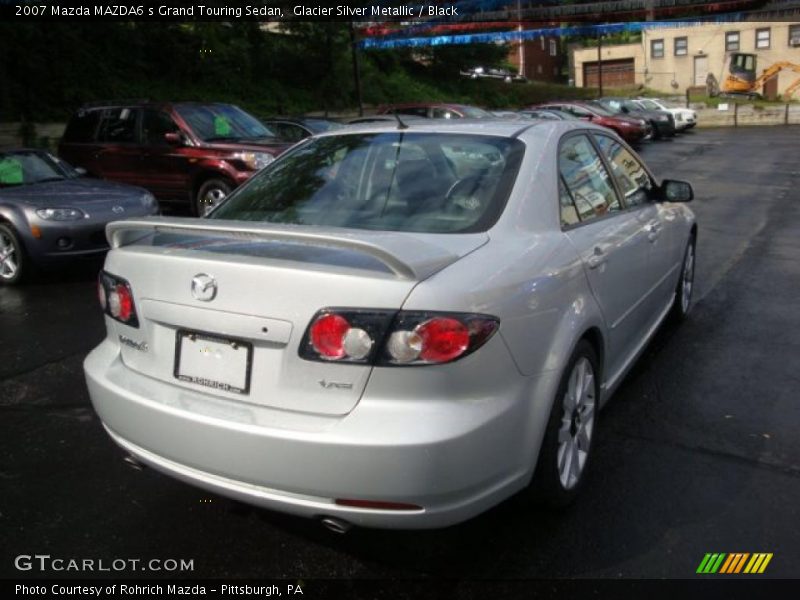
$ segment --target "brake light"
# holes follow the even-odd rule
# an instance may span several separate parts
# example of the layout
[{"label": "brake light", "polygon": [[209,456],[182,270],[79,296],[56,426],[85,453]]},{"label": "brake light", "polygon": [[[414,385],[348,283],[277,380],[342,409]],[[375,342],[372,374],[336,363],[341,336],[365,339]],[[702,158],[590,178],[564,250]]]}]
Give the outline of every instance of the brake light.
[{"label": "brake light", "polygon": [[105,272],[101,272],[98,283],[98,297],[104,313],[116,320],[127,325],[138,328],[138,318],[136,313],[132,290],[128,282],[120,278]]},{"label": "brake light", "polygon": [[346,309],[331,309],[321,310],[312,320],[300,346],[299,354],[304,359],[391,366],[437,364],[451,362],[469,354],[484,344],[499,327],[499,320],[494,317],[484,315],[457,313],[448,314],[417,311],[393,311]]},{"label": "brake light", "polygon": [[121,321],[125,322],[129,321],[132,315],[133,302],[130,290],[126,284],[119,284],[111,295],[118,299],[112,308],[112,315],[119,318]]},{"label": "brake light", "polygon": [[346,319],[339,315],[335,314],[327,314],[321,316],[312,324],[310,334],[312,346],[319,354],[322,358],[335,359],[341,358],[345,355],[344,344],[345,336],[350,328],[350,325]]},{"label": "brake light", "polygon": [[419,357],[423,360],[430,362],[447,362],[456,358],[465,352],[469,345],[469,334],[466,326],[458,320],[451,318],[434,318],[418,326],[415,330],[422,340],[421,351]]}]

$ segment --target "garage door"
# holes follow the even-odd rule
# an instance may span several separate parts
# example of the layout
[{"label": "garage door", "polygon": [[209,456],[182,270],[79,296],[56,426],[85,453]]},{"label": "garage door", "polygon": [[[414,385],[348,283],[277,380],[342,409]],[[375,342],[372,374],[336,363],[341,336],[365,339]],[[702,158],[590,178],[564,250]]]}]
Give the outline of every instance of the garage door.
[{"label": "garage door", "polygon": [[[618,60],[602,61],[602,75],[604,87],[620,87],[631,86],[635,84],[634,67],[634,59],[622,59]],[[592,62],[583,64],[584,74],[584,87],[599,87],[598,62]]]}]

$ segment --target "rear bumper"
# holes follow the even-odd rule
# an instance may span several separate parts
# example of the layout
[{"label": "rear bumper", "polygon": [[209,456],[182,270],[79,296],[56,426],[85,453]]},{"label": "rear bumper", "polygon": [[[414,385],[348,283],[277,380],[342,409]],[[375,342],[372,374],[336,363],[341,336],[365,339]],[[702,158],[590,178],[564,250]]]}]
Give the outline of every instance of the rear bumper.
[{"label": "rear bumper", "polygon": [[[410,390],[407,398],[389,397],[397,387],[392,374],[382,383],[374,374],[358,406],[348,415],[332,417],[296,413],[243,403],[223,402],[217,398],[137,374],[123,365],[117,345],[107,339],[87,357],[84,367],[92,403],[114,442],[145,464],[181,480],[219,494],[270,509],[312,518],[336,517],[361,526],[391,528],[437,528],[464,521],[484,511],[524,487],[531,476],[550,404],[532,398],[551,398],[557,378],[551,372],[537,377],[504,377],[497,397],[465,398],[420,397],[418,390]],[[419,510],[379,510],[336,505],[336,498],[397,502],[419,506]]]}]

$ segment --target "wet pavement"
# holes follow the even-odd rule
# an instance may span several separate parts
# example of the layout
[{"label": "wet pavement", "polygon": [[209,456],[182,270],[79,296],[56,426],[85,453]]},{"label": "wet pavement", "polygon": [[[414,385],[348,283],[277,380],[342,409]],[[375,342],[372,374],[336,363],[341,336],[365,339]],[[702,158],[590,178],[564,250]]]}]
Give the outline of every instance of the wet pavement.
[{"label": "wet pavement", "polygon": [[[695,307],[684,325],[663,327],[601,416],[595,457],[582,498],[567,512],[555,514],[528,506],[518,497],[467,523],[439,531],[410,532],[354,530],[344,537],[330,533],[315,522],[258,510],[200,491],[149,470],[136,472],[126,466],[91,409],[81,369],[82,358],[105,335],[93,283],[98,265],[89,265],[16,289],[0,288],[0,535],[0,577],[68,575],[17,571],[12,561],[19,553],[102,559],[157,558],[194,559],[192,577],[305,578],[521,579],[549,577],[695,578],[695,570],[706,552],[769,552],[775,554],[763,578],[800,576],[800,435],[800,160],[800,128],[752,128],[690,131],[670,141],[645,144],[640,153],[659,177],[686,179],[694,184],[699,228]],[[115,575],[151,577],[160,573],[132,571]]]}]

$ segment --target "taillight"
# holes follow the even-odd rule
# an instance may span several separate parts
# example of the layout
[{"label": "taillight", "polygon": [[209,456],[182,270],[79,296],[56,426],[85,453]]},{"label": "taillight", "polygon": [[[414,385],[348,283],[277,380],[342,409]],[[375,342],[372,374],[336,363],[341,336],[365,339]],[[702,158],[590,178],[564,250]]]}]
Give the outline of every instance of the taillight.
[{"label": "taillight", "polygon": [[314,349],[322,358],[331,359],[337,359],[345,356],[344,341],[347,334],[350,328],[349,322],[342,316],[335,314],[327,314],[319,317],[311,326],[310,333],[311,343]]},{"label": "taillight", "polygon": [[416,311],[397,311],[338,309],[321,310],[312,320],[301,344],[299,354],[305,359],[390,366],[440,364],[454,361],[475,351],[487,341],[499,326],[499,320],[487,315],[456,313],[440,313]]},{"label": "taillight", "polygon": [[120,278],[105,272],[101,272],[98,283],[98,296],[104,313],[116,320],[131,327],[139,327],[138,318],[136,313],[132,290],[128,282]]},{"label": "taillight", "polygon": [[105,288],[103,280],[103,273],[101,273],[98,278],[97,287],[98,300],[100,304],[103,311],[105,312],[107,305],[107,297]]}]

